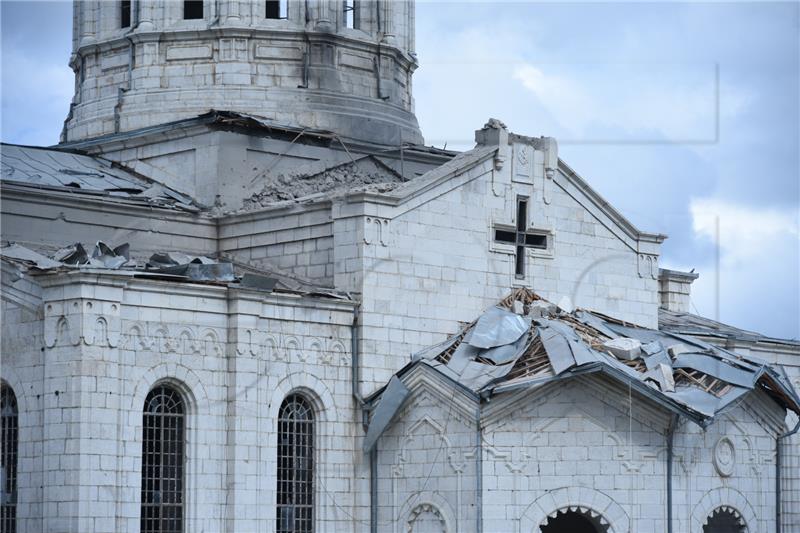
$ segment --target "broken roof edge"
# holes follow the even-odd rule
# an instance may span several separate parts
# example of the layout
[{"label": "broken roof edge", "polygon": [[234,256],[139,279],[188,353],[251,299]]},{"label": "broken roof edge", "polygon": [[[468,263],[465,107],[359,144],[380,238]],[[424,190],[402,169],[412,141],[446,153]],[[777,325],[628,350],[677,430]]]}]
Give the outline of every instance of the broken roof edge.
[{"label": "broken roof edge", "polygon": [[[88,158],[97,164],[105,172],[114,170],[128,175],[116,176],[117,179],[125,180],[131,184],[142,188],[141,192],[124,196],[114,195],[110,189],[98,189],[42,184],[6,178],[0,179],[2,183],[16,184],[22,187],[45,190],[66,191],[79,194],[118,198],[137,199],[148,203],[174,205],[188,211],[208,209],[190,195],[156,179],[143,174],[128,166],[98,154],[92,154],[82,150],[58,147],[40,147],[0,142],[0,152],[3,146],[46,152],[54,152]],[[163,192],[160,197],[148,193],[160,187]]]},{"label": "broken roof edge", "polygon": [[[186,276],[139,269],[114,269],[90,266],[74,267],[62,266],[64,267],[43,269],[33,268],[25,272],[25,276],[36,280],[43,286],[56,286],[76,282],[84,282],[79,278],[85,278],[85,282],[98,283],[103,279],[110,283],[114,280],[135,280],[145,282],[159,282],[173,284],[191,292],[208,290],[214,292],[231,291],[256,296],[261,300],[270,297],[278,297],[311,298],[333,304],[345,305],[349,308],[359,303],[352,293],[338,293],[317,287],[306,290],[286,288],[275,288],[268,292],[233,281],[223,281],[219,282],[191,279]],[[4,257],[0,257],[0,264],[19,270],[17,263]]]},{"label": "broken roof edge", "polygon": [[200,209],[187,209],[178,204],[162,203],[141,197],[128,197],[111,195],[100,191],[84,191],[65,188],[44,187],[17,181],[0,180],[0,186],[3,192],[3,199],[13,199],[17,201],[35,202],[50,205],[58,203],[65,204],[88,211],[112,203],[118,208],[124,208],[140,212],[159,213],[163,216],[169,215],[177,217],[192,217],[193,222],[206,222],[214,225],[214,217],[207,212]]},{"label": "broken roof edge", "polygon": [[[358,150],[377,155],[403,151],[405,157],[412,159],[432,159],[451,158],[460,152],[418,144],[390,145],[369,143],[339,135],[332,131],[313,128],[304,128],[275,122],[266,117],[234,111],[210,109],[206,112],[195,116],[122,132],[106,134],[100,136],[57,144],[52,148],[79,149],[90,149],[100,145],[113,145],[117,143],[129,143],[139,139],[146,145],[146,138],[153,135],[188,134],[195,128],[210,127],[224,128],[226,120],[242,120],[239,124],[232,124],[243,129],[275,134],[292,138],[301,134],[297,141],[301,143],[302,137],[314,137],[327,143],[331,149]],[[338,146],[340,142],[347,143],[347,148]]]},{"label": "broken roof edge", "polygon": [[[746,330],[700,315],[688,312],[674,311],[661,307],[659,307],[659,330],[666,332],[692,336],[713,338],[745,343],[764,343],[784,346],[794,352],[800,351],[800,339],[788,339],[768,336],[757,332]],[[680,320],[684,316],[704,322],[709,325],[687,323],[680,325],[674,323],[668,324],[661,321],[662,316],[667,317],[674,321]]]},{"label": "broken roof edge", "polygon": [[574,185],[599,209],[605,214],[621,229],[631,238],[640,241],[656,244],[660,244],[669,237],[666,234],[647,232],[641,230],[637,227],[612,205],[582,177],[563,160],[559,158],[559,169],[564,176]]},{"label": "broken roof edge", "polygon": [[497,146],[478,146],[471,150],[462,152],[447,162],[413,179],[390,191],[383,193],[372,191],[356,190],[342,195],[342,199],[346,204],[371,203],[385,205],[393,207],[398,207],[435,188],[453,178],[485,162],[496,154]]}]

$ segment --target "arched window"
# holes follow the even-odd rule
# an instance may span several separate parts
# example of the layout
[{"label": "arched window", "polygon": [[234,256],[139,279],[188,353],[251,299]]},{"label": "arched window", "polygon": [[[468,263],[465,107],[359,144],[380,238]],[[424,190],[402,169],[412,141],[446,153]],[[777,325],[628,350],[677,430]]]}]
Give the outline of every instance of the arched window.
[{"label": "arched window", "polygon": [[292,394],[285,399],[280,408],[278,416],[277,467],[277,533],[313,533],[314,507],[313,496],[314,414],[310,402],[304,397],[298,394]]},{"label": "arched window", "polygon": [[150,392],[145,400],[143,416],[142,472],[141,493],[141,516],[140,529],[141,533],[183,533],[184,487],[185,411],[185,406],[181,393],[169,385],[159,385]]},{"label": "arched window", "polygon": [[2,384],[0,388],[0,421],[1,427],[0,442],[1,472],[0,479],[2,483],[2,500],[0,508],[0,533],[15,533],[16,529],[17,468],[18,446],[18,411],[17,402],[14,392],[9,386]]},{"label": "arched window", "polygon": [[730,507],[723,506],[714,510],[708,518],[706,523],[703,527],[703,533],[743,533],[745,530],[745,523],[738,511]]}]

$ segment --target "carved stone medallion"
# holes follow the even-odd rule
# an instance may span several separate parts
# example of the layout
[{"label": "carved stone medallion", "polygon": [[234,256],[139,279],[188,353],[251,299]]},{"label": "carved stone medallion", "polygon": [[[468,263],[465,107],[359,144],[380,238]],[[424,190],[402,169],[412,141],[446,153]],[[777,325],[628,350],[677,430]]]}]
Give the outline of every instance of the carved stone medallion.
[{"label": "carved stone medallion", "polygon": [[713,458],[715,467],[720,476],[725,477],[732,475],[735,465],[735,448],[733,442],[727,437],[722,437],[717,442],[714,448]]}]

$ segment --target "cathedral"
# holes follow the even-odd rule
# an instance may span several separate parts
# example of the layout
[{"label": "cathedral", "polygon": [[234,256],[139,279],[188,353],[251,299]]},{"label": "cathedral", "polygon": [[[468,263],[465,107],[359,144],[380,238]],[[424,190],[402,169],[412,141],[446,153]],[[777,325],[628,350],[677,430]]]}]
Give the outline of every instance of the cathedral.
[{"label": "cathedral", "polygon": [[72,54],[75,90],[58,145],[47,147],[2,144],[2,409],[2,533],[319,533],[344,531],[378,533],[795,533],[800,531],[800,343],[739,329],[689,312],[690,288],[698,275],[659,267],[662,235],[635,227],[559,157],[557,139],[513,133],[498,118],[476,125],[474,148],[461,152],[426,146],[414,112],[415,12],[414,0],[87,0],[74,2]]}]

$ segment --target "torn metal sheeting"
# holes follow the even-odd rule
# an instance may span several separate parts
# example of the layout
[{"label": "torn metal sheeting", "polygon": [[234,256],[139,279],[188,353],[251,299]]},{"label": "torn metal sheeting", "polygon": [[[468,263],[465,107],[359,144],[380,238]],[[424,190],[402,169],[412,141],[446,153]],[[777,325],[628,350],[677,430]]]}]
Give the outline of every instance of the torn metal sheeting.
[{"label": "torn metal sheeting", "polygon": [[61,249],[56,252],[54,256],[54,259],[68,265],[77,265],[89,263],[89,257],[85,249],[81,243],[76,243],[72,245]]},{"label": "torn metal sheeting", "polygon": [[60,262],[54,260],[27,248],[16,244],[11,245],[0,249],[0,255],[5,258],[30,265],[38,269],[43,269],[56,268],[64,265]]},{"label": "torn metal sheeting", "polygon": [[378,404],[374,409],[368,427],[363,446],[364,453],[372,450],[379,438],[390,424],[397,413],[410,393],[408,388],[397,376],[393,376],[389,381],[379,400]]},{"label": "torn metal sheeting", "polygon": [[472,390],[480,390],[488,384],[505,376],[513,368],[513,363],[509,363],[504,365],[488,365],[474,361],[470,361],[459,375],[458,381]]},{"label": "torn metal sheeting", "polygon": [[433,359],[440,354],[453,346],[458,341],[462,334],[459,333],[438,344],[430,346],[412,354],[411,359],[413,361],[417,361],[423,359]]},{"label": "torn metal sheeting", "polygon": [[211,264],[197,263],[190,263],[185,264],[161,268],[155,272],[186,277],[193,281],[218,281],[222,282],[227,281],[234,281],[235,277],[232,263],[215,263]]},{"label": "torn metal sheeting", "polygon": [[[511,310],[519,310],[521,301],[526,312],[530,311],[529,305],[543,300],[527,289],[519,289],[479,317],[475,323],[440,344],[415,354],[414,361],[430,366],[448,378],[473,392],[488,396],[538,383],[594,372],[601,372],[625,384],[629,384],[655,401],[701,425],[708,423],[732,399],[759,387],[781,404],[800,414],[800,399],[785,377],[765,362],[675,334],[622,324],[611,318],[584,310],[547,317],[520,316]],[[531,319],[536,327],[530,331]]]},{"label": "torn metal sheeting", "polygon": [[492,307],[479,318],[472,332],[472,336],[468,342],[473,346],[486,349],[513,343],[521,337],[530,327],[530,321],[510,311],[497,307]]},{"label": "torn metal sheeting", "polygon": [[89,262],[93,266],[100,266],[111,269],[118,269],[129,261],[129,246],[127,243],[112,249],[102,241],[98,241],[96,244]]},{"label": "torn metal sheeting", "polygon": [[646,356],[643,358],[645,366],[649,371],[656,367],[660,364],[671,366],[672,360],[669,356],[666,351],[662,350],[651,355]]},{"label": "torn metal sheeting", "polygon": [[602,334],[612,339],[620,336],[616,332],[609,328],[605,322],[600,318],[584,310],[580,310],[575,313],[575,317],[583,324],[593,328]]},{"label": "torn metal sheeting", "polygon": [[497,365],[503,365],[515,361],[529,345],[530,335],[529,329],[514,343],[496,347],[484,351],[479,354],[481,358],[488,360]]},{"label": "torn metal sheeting", "polygon": [[575,360],[570,349],[569,342],[559,331],[554,328],[548,327],[539,327],[539,335],[549,359],[554,372],[557,376],[575,365]]},{"label": "torn metal sheeting", "polygon": [[618,336],[622,336],[639,340],[643,345],[654,341],[661,340],[666,336],[658,331],[648,329],[621,325],[607,322],[607,327],[618,334]]},{"label": "torn metal sheeting", "polygon": [[675,400],[696,412],[708,417],[713,417],[719,404],[719,400],[716,396],[696,387],[686,386],[675,389],[673,392],[661,392],[668,397]]},{"label": "torn metal sheeting", "polygon": [[219,262],[215,260],[204,256],[196,256],[178,252],[161,252],[152,254],[147,263],[147,267],[158,268],[164,268],[173,266],[184,265],[191,263],[200,264],[214,264]]},{"label": "torn metal sheeting", "polygon": [[693,369],[731,384],[749,388],[753,387],[758,376],[752,372],[735,368],[729,364],[715,357],[697,353],[685,353],[678,356],[674,361],[672,365],[674,368]]},{"label": "torn metal sheeting", "polygon": [[675,384],[672,367],[663,363],[659,363],[652,369],[648,370],[644,375],[645,380],[650,379],[654,381],[659,385],[659,389],[664,392],[674,392]]},{"label": "torn metal sheeting", "polygon": [[460,376],[469,363],[475,360],[475,357],[480,354],[482,350],[464,341],[460,343],[452,355],[447,365],[450,370]]},{"label": "torn metal sheeting", "polygon": [[240,284],[242,287],[271,292],[274,288],[278,280],[276,278],[249,273],[245,273],[240,280]]}]

